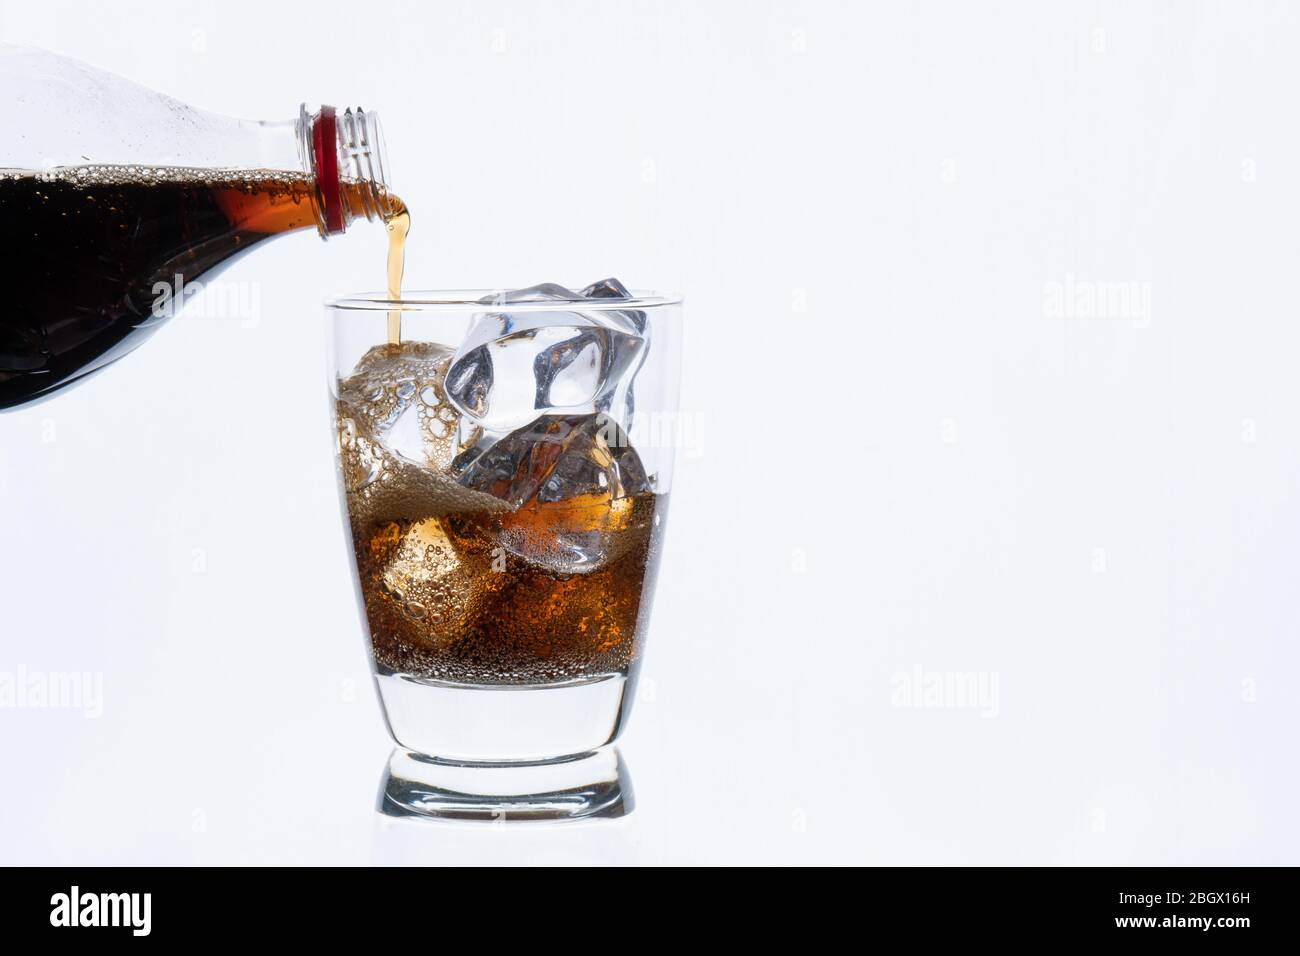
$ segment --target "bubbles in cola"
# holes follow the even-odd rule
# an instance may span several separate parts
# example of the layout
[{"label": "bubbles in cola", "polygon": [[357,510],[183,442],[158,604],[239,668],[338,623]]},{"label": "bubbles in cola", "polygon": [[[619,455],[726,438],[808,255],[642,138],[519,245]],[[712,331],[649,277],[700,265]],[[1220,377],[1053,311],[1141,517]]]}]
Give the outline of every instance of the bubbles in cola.
[{"label": "bubbles in cola", "polygon": [[468,488],[446,474],[455,452],[459,415],[446,399],[442,384],[452,351],[435,343],[414,343],[377,346],[366,353],[350,376],[340,382],[337,418],[342,471],[350,509],[355,515],[391,518],[438,515],[460,510],[482,511],[505,510],[505,503]]}]

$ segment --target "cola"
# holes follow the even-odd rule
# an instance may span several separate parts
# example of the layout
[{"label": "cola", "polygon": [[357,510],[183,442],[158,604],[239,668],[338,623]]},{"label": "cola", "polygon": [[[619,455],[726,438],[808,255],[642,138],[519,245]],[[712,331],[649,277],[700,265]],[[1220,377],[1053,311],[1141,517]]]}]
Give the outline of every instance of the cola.
[{"label": "cola", "polygon": [[[7,291],[5,308],[0,311],[0,409],[22,404],[61,388],[109,364],[151,335],[175,310],[174,289],[212,278],[243,254],[276,235],[318,227],[320,204],[315,177],[301,172],[262,170],[221,171],[176,167],[82,166],[44,171],[0,171],[0,222],[6,223],[0,253],[0,279]],[[406,213],[401,200],[371,183],[341,182],[339,195],[351,214],[391,220]]]},{"label": "cola", "polygon": [[480,426],[449,396],[447,375],[455,357],[451,348],[428,341],[373,346],[339,384],[336,414],[342,482],[362,597],[377,673],[461,685],[547,685],[629,674],[639,655],[658,568],[667,504],[616,418],[599,410],[573,414],[545,413],[488,443]]}]

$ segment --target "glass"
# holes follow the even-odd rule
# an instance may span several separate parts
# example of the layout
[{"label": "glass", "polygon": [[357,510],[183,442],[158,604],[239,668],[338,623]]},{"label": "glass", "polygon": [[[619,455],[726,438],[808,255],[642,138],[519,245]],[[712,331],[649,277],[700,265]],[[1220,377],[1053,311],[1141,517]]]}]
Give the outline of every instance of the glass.
[{"label": "glass", "polygon": [[644,647],[665,525],[675,446],[682,303],[669,295],[628,293],[609,279],[577,295],[554,285],[520,291],[413,292],[398,301],[368,294],[327,303],[330,370],[341,492],[379,696],[390,732],[396,743],[380,799],[385,812],[475,819],[554,819],[622,815],[632,807],[627,773],[613,744],[628,720]]}]

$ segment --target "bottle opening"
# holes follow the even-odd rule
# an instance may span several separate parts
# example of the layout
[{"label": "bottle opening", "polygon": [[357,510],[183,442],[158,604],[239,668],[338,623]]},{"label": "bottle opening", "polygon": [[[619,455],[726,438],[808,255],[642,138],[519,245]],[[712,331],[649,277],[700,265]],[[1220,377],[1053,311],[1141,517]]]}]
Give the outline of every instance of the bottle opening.
[{"label": "bottle opening", "polygon": [[321,236],[341,234],[356,217],[363,216],[368,220],[387,219],[393,213],[387,187],[386,160],[382,133],[376,112],[350,108],[340,113],[334,107],[323,105],[316,114],[309,116],[305,104],[300,109],[299,142],[304,166],[315,180],[318,203],[318,225]]}]

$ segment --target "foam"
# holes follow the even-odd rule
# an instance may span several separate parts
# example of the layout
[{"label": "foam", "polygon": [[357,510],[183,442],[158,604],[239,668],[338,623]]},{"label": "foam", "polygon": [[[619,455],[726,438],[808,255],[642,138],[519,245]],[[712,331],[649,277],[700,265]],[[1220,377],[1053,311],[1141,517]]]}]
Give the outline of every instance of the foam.
[{"label": "foam", "polygon": [[184,166],[112,165],[83,165],[53,167],[46,170],[0,169],[0,179],[16,180],[29,179],[45,182],[81,185],[139,185],[253,186],[262,187],[266,184],[303,185],[312,183],[312,176],[302,171],[259,169],[216,169]]}]

